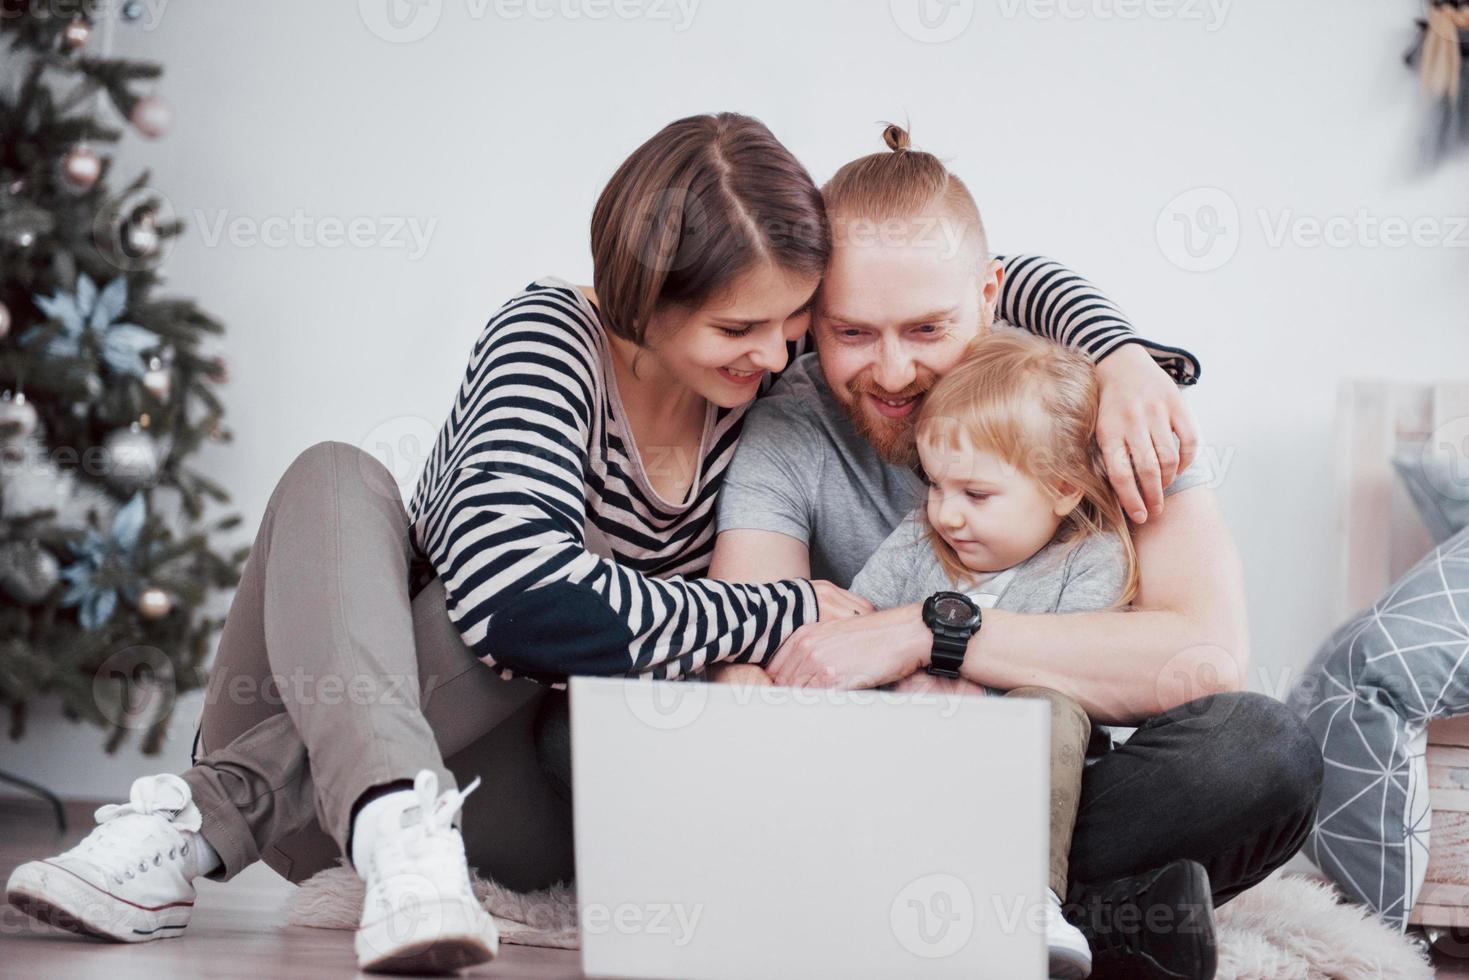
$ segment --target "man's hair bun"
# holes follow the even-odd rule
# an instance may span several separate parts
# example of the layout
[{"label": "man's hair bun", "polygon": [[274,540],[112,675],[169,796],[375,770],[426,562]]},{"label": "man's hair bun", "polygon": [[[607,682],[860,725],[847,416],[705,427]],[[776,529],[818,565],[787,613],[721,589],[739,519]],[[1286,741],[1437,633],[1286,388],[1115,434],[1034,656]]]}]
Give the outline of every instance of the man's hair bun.
[{"label": "man's hair bun", "polygon": [[907,130],[895,124],[888,124],[883,131],[883,139],[888,148],[893,151],[905,151],[911,149],[911,139]]}]

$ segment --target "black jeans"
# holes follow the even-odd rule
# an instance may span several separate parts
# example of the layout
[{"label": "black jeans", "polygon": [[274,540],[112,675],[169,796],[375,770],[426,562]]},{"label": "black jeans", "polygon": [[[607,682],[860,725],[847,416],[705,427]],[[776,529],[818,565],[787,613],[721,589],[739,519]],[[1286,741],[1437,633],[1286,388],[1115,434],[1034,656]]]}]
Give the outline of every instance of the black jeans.
[{"label": "black jeans", "polygon": [[[1301,848],[1313,825],[1323,777],[1322,754],[1297,715],[1280,702],[1258,693],[1230,692],[1200,698],[1145,720],[1128,740],[1086,767],[1070,854],[1071,883],[1097,883],[1141,872],[1178,858],[1197,859],[1208,871],[1216,907],[1267,877]],[[535,723],[537,754],[541,767],[569,801],[571,791],[569,717],[565,692],[556,691],[543,701]]]},{"label": "black jeans", "polygon": [[1233,692],[1206,696],[1145,720],[1126,742],[1114,748],[1085,769],[1079,810],[1070,853],[1071,882],[1097,883],[1141,872],[1181,857],[1197,860],[1207,869],[1216,908],[1265,878],[1301,848],[1313,826],[1324,770],[1321,752],[1298,717],[1282,703],[1259,693]]}]

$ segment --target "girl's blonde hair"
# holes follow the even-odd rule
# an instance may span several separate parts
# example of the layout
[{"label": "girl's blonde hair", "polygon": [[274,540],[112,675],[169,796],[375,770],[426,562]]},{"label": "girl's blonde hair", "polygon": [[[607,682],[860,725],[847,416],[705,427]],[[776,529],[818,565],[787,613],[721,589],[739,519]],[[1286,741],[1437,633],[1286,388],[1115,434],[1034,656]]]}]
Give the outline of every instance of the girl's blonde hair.
[{"label": "girl's blonde hair", "polygon": [[[963,359],[925,395],[916,424],[917,440],[941,451],[969,447],[990,451],[1040,483],[1053,497],[1061,497],[1063,483],[1081,491],[1081,500],[1064,521],[1057,535],[1074,546],[1088,535],[1112,531],[1122,540],[1126,559],[1126,587],[1115,605],[1124,605],[1135,595],[1138,583],[1137,558],[1125,514],[1112,489],[1095,439],[1100,388],[1092,362],[1080,353],[1010,328],[1001,328],[982,335],[971,343]],[[947,574],[956,585],[974,576],[928,520],[926,506],[922,512],[926,536]]]}]

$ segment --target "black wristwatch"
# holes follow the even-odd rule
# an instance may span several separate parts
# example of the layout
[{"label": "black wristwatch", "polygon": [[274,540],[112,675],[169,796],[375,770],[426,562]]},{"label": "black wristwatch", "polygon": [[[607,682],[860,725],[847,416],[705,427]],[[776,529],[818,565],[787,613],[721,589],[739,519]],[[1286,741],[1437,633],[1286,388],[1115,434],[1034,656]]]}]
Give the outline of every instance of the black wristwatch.
[{"label": "black wristwatch", "polygon": [[925,601],[922,612],[923,621],[933,634],[931,661],[927,668],[929,674],[958,679],[969,640],[982,626],[982,609],[965,594],[951,591],[939,591]]}]

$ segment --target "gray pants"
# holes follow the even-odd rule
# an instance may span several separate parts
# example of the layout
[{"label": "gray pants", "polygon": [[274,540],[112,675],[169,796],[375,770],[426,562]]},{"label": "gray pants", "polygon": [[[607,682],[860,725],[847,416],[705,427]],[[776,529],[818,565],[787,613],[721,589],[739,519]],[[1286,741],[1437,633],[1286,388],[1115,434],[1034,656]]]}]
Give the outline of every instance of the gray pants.
[{"label": "gray pants", "polygon": [[408,518],[392,475],[378,460],[348,443],[324,442],[305,450],[284,473],[270,499],[223,629],[206,693],[193,768],[184,774],[203,817],[203,835],[222,857],[223,867],[211,877],[228,879],[259,858],[295,883],[335,863],[346,850],[353,803],[368,788],[435,770],[442,790],[481,776],[484,784],[465,803],[463,830],[470,864],[509,888],[526,890],[573,878],[564,694],[527,680],[503,681],[471,655],[448,618],[442,584],[435,577],[413,595],[424,569],[413,565]]}]

